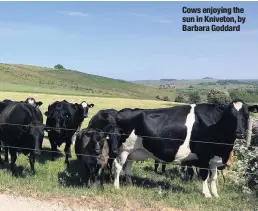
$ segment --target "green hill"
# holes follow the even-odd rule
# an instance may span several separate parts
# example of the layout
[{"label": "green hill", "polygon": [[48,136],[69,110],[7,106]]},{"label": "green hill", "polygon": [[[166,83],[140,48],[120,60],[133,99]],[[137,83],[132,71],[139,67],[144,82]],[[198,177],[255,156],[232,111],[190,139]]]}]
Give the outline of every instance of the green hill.
[{"label": "green hill", "polygon": [[87,96],[92,95],[96,96],[117,97],[131,98],[154,99],[157,95],[168,96],[173,100],[175,95],[174,92],[166,90],[162,90],[155,88],[133,83],[95,75],[88,74],[72,70],[62,70],[51,68],[41,67],[29,65],[13,64],[6,64],[0,63],[0,91],[6,91],[27,92],[72,95],[80,95]]}]

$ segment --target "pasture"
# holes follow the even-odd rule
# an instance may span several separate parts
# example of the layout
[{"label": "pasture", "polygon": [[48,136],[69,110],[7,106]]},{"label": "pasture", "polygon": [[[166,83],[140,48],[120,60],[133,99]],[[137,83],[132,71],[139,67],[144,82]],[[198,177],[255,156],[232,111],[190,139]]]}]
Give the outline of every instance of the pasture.
[{"label": "pasture", "polygon": [[[233,185],[229,182],[223,185],[223,181],[220,176],[218,190],[220,194],[220,198],[215,198],[207,199],[202,196],[201,191],[201,183],[195,178],[193,182],[183,183],[179,176],[179,168],[174,164],[167,165],[167,170],[165,176],[153,172],[154,162],[151,160],[143,163],[139,162],[133,165],[133,178],[134,187],[128,187],[124,184],[124,179],[121,175],[121,188],[117,190],[110,184],[105,183],[105,189],[102,193],[96,185],[89,189],[83,187],[82,177],[84,170],[78,163],[75,156],[73,146],[72,147],[72,157],[70,169],[66,172],[65,170],[64,157],[60,156],[60,158],[53,162],[49,160],[50,153],[44,151],[35,164],[36,171],[36,175],[32,176],[28,174],[29,164],[27,156],[19,155],[17,161],[17,165],[20,169],[24,166],[23,172],[19,178],[15,178],[11,176],[11,172],[7,171],[8,167],[6,164],[0,171],[0,190],[6,192],[17,193],[34,197],[41,198],[51,199],[55,198],[59,201],[65,201],[68,203],[82,203],[89,207],[93,207],[99,210],[108,209],[111,207],[116,210],[151,210],[186,210],[256,210],[258,206],[256,195],[242,193],[241,188]],[[176,104],[167,102],[148,100],[113,98],[78,96],[70,96],[43,94],[37,94],[10,92],[1,92],[0,99],[24,100],[28,97],[33,97],[38,101],[43,101],[41,108],[42,114],[46,111],[49,104],[57,100],[61,100],[65,99],[71,102],[80,102],[84,100],[89,103],[93,103],[96,105],[89,112],[89,116],[84,122],[82,128],[87,127],[88,122],[93,115],[99,110],[108,108],[121,109],[126,107],[137,108],[147,108],[168,107]],[[45,137],[43,150],[50,150],[49,140]],[[62,155],[63,155],[63,145],[60,149]],[[44,115],[44,124],[46,119]]]}]

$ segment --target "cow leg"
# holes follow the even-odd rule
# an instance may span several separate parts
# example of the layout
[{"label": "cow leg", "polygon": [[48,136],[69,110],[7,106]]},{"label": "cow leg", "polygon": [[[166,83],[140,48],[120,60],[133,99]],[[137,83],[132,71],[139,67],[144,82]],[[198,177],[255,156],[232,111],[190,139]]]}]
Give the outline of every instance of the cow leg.
[{"label": "cow leg", "polygon": [[133,185],[131,177],[132,171],[131,173],[132,165],[133,161],[131,160],[127,160],[125,167],[125,173],[126,179],[126,183],[131,186]]},{"label": "cow leg", "polygon": [[162,163],[162,173],[165,174],[166,164],[164,163]]},{"label": "cow leg", "polygon": [[203,165],[200,170],[200,175],[202,179],[202,184],[203,188],[202,193],[203,193],[205,197],[212,197],[208,187],[208,181],[207,183],[208,179],[208,173],[209,173],[207,169],[201,169],[204,168],[208,168],[208,166],[204,167]]},{"label": "cow leg", "polygon": [[98,171],[98,175],[100,183],[100,187],[103,192],[104,188],[104,169],[100,168]]},{"label": "cow leg", "polygon": [[9,150],[11,157],[11,167],[12,175],[17,177],[18,176],[15,167],[16,169],[16,165],[15,163],[17,159],[17,153],[16,149],[12,148],[9,148]]},{"label": "cow leg", "polygon": [[71,146],[70,148],[71,144],[70,143],[66,143],[64,151],[65,151],[65,155],[66,155],[65,159],[65,163],[67,167],[68,168],[69,168],[69,164],[70,164],[69,158],[71,158]]},{"label": "cow leg", "polygon": [[156,173],[159,165],[159,161],[155,160],[154,169],[154,170]]},{"label": "cow leg", "polygon": [[87,184],[87,188],[90,188],[91,186],[91,172],[89,167],[88,164],[84,164],[85,168],[85,183]]},{"label": "cow leg", "polygon": [[109,159],[108,163],[107,167],[108,165],[109,178],[111,182],[113,181],[112,172],[113,159]]},{"label": "cow leg", "polygon": [[8,147],[5,147],[4,150],[5,155],[4,153],[5,157],[4,162],[7,163],[9,163],[8,152]]},{"label": "cow leg", "polygon": [[187,174],[188,178],[187,179],[191,181],[192,181],[194,173],[193,166],[188,166],[187,169]]},{"label": "cow leg", "polygon": [[51,149],[51,154],[52,152],[51,160],[54,161],[57,155],[57,144],[53,142],[55,141],[52,141],[50,138],[49,141],[50,139]]},{"label": "cow leg", "polygon": [[211,171],[211,193],[214,195],[212,196],[219,197],[218,192],[217,194],[217,189],[216,182],[218,174],[217,166],[215,165],[210,165]]},{"label": "cow leg", "polygon": [[35,154],[36,153],[32,152],[30,154],[29,160],[32,173],[32,175],[35,175],[35,166],[34,168],[35,164]]},{"label": "cow leg", "polygon": [[115,173],[114,178],[115,176],[114,180],[114,184],[115,188],[119,188],[119,179],[121,171],[123,166],[126,161],[129,154],[129,152],[125,151],[123,151],[120,155],[119,157],[114,160],[114,165]]}]

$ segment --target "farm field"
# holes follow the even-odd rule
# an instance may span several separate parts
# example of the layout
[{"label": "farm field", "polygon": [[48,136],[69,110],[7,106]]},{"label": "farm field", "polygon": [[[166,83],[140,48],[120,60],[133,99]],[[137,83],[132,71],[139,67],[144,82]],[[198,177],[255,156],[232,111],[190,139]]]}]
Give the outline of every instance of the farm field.
[{"label": "farm field", "polygon": [[[74,70],[49,68],[30,65],[0,63],[0,91],[28,92],[39,93],[59,94],[66,95],[94,96],[107,97],[117,97],[139,99],[155,99],[156,95],[169,96],[172,100],[176,94],[172,91],[162,90],[121,80],[84,73]],[[118,74],[118,78],[122,76]]]},{"label": "farm field", "polygon": [[[134,187],[128,187],[122,184],[120,190],[116,190],[112,184],[105,184],[105,189],[103,193],[95,186],[89,189],[83,187],[82,177],[84,170],[78,163],[75,156],[73,146],[72,147],[72,154],[71,166],[67,173],[65,170],[64,157],[61,156],[59,159],[53,162],[49,160],[49,152],[43,152],[35,166],[37,175],[33,176],[28,175],[29,163],[27,157],[20,155],[17,160],[17,166],[20,168],[24,167],[23,174],[20,178],[13,178],[6,164],[0,171],[0,188],[1,192],[17,193],[43,199],[54,199],[68,203],[80,203],[99,210],[111,210],[108,208],[113,208],[113,210],[203,210],[212,210],[216,211],[225,210],[257,210],[258,204],[255,194],[246,194],[242,192],[240,187],[227,183],[223,185],[223,181],[220,176],[219,181],[218,192],[221,198],[216,198],[207,199],[202,196],[201,191],[202,187],[200,182],[196,178],[193,182],[183,183],[179,177],[179,168],[175,165],[171,164],[167,166],[167,170],[165,176],[153,172],[154,162],[151,160],[143,163],[139,162],[133,164],[133,177]],[[6,99],[19,100],[23,100],[28,97],[33,97],[38,101],[42,101],[41,112],[45,112],[49,104],[57,100],[61,100],[65,99],[71,102],[80,102],[84,100],[89,103],[93,103],[96,105],[89,112],[89,116],[84,122],[82,128],[87,127],[88,122],[93,115],[99,110],[108,108],[121,109],[126,107],[137,108],[149,108],[166,107],[176,105],[176,103],[148,100],[100,97],[92,96],[77,96],[77,93],[70,96],[51,94],[28,93],[18,92],[0,92],[0,100]],[[44,139],[44,150],[50,150],[48,139]],[[63,155],[63,145],[60,150]],[[123,175],[121,181],[124,182]],[[44,123],[46,119],[44,115]]]}]

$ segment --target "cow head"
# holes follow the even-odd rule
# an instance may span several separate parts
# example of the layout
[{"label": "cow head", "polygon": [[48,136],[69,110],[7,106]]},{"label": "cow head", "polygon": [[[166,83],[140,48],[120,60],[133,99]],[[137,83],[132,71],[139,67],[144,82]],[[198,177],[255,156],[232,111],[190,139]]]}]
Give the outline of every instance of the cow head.
[{"label": "cow head", "polygon": [[251,112],[258,113],[258,105],[249,105],[248,107],[248,111]]},{"label": "cow head", "polygon": [[24,101],[24,102],[34,106],[39,107],[43,104],[41,101],[36,102],[35,98],[30,97],[28,98]]},{"label": "cow head", "polygon": [[121,146],[123,142],[124,138],[122,134],[122,130],[116,125],[114,124],[110,124],[103,129],[104,130],[106,134],[106,138],[108,142],[109,148],[109,153],[111,158],[115,158],[117,157],[119,153],[119,149]]},{"label": "cow head", "polygon": [[249,106],[242,101],[243,100],[236,99],[231,102],[228,107],[229,110],[227,111],[228,113],[229,111],[227,119],[233,118],[237,120],[236,134],[236,138],[242,139],[246,137],[247,134],[249,114]]},{"label": "cow head", "polygon": [[66,128],[67,128],[72,120],[72,114],[66,105],[65,106],[63,102],[56,102],[48,106],[48,111],[44,112],[47,117],[46,124],[46,129],[44,129],[48,132],[52,132],[56,134],[56,135],[60,135],[62,132],[66,132],[67,131],[63,129]]},{"label": "cow head", "polygon": [[87,118],[88,116],[88,112],[89,108],[95,107],[94,106],[94,104],[89,104],[85,101],[83,101],[79,104],[82,106],[83,110],[83,114],[84,118]]}]

